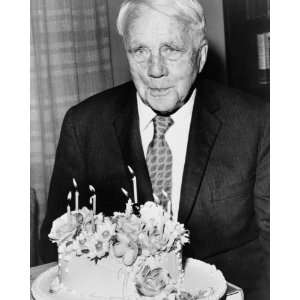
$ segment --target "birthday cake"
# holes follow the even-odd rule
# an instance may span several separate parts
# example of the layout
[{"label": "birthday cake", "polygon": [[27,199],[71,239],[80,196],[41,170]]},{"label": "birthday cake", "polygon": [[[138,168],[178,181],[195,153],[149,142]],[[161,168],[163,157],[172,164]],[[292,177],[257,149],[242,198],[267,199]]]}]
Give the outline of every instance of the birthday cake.
[{"label": "birthday cake", "polygon": [[170,212],[165,210],[162,206],[154,202],[148,202],[138,207],[129,200],[126,206],[125,212],[115,212],[111,217],[105,216],[101,213],[97,214],[85,207],[74,211],[69,211],[54,221],[49,237],[58,247],[58,270],[57,275],[50,285],[50,292],[56,293],[63,289],[83,297],[90,297],[94,299],[107,299],[111,298],[134,299],[141,297],[154,297],[162,299],[178,292],[183,279],[183,273],[181,259],[181,248],[188,240],[188,233],[182,225],[172,219]]},{"label": "birthday cake", "polygon": [[[55,299],[107,300],[112,299],[153,299],[158,300],[167,299],[182,300],[187,299],[196,300],[200,299],[211,300],[219,299],[225,292],[226,282],[221,272],[214,267],[199,261],[189,259],[187,270],[183,268],[181,253],[183,245],[189,241],[189,234],[182,224],[173,219],[171,203],[166,206],[154,195],[154,200],[138,206],[135,192],[133,204],[129,198],[124,212],[116,212],[111,216],[104,216],[103,213],[96,214],[96,198],[95,189],[90,185],[90,190],[93,194],[90,199],[93,209],[83,207],[79,209],[79,193],[75,190],[75,210],[71,212],[70,205],[67,206],[67,212],[53,222],[49,237],[52,242],[57,244],[58,250],[58,266],[41,274],[33,284],[32,291],[36,300]],[[194,277],[205,277],[195,286]],[[67,197],[70,201],[72,197],[71,191]],[[74,188],[78,186],[73,178]],[[122,189],[124,193],[128,196],[127,192]]]}]

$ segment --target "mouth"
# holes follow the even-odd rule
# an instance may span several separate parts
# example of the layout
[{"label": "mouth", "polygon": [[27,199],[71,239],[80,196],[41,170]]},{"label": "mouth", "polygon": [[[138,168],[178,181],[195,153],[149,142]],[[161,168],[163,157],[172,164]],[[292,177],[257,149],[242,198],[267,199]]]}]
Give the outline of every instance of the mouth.
[{"label": "mouth", "polygon": [[170,92],[171,88],[172,87],[167,87],[169,88],[149,88],[150,92],[150,95],[154,97],[164,96],[168,94]]}]

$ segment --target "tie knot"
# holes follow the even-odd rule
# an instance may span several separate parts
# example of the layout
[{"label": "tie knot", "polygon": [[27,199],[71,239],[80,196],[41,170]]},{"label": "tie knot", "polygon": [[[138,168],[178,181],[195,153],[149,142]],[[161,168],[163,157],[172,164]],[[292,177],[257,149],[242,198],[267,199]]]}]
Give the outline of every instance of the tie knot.
[{"label": "tie knot", "polygon": [[168,116],[161,116],[157,115],[153,120],[154,126],[154,135],[160,138],[164,136],[166,132],[174,122],[172,118]]}]

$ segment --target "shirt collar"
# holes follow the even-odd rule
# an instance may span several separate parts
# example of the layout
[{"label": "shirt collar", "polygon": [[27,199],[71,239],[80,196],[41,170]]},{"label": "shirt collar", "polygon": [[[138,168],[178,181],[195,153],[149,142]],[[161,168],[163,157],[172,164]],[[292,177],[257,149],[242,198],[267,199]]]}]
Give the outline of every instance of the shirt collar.
[{"label": "shirt collar", "polygon": [[[142,101],[140,97],[137,92],[137,102],[138,108],[139,122],[140,128],[142,131],[146,129],[152,121],[156,114],[151,108]],[[171,116],[175,123],[180,122],[178,123],[183,122],[191,117],[193,109],[195,98],[196,93],[196,89],[194,89],[194,90],[188,101],[179,109],[173,114]]]},{"label": "shirt collar", "polygon": [[191,119],[193,109],[195,98],[196,93],[196,89],[194,89],[194,90],[188,101],[179,109],[173,114],[171,116],[174,122],[174,124],[178,123],[179,124],[183,124],[189,120]]},{"label": "shirt collar", "polygon": [[146,129],[152,121],[152,120],[156,115],[156,113],[148,106],[143,102],[137,92],[137,100],[138,108],[139,122],[140,128],[142,131]]}]

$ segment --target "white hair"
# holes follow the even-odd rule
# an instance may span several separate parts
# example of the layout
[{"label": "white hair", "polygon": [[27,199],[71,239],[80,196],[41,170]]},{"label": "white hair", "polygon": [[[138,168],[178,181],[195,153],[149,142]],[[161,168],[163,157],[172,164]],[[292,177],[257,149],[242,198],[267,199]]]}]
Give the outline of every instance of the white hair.
[{"label": "white hair", "polygon": [[129,25],[132,20],[137,17],[139,13],[138,10],[141,6],[145,6],[157,11],[168,16],[174,17],[185,24],[193,31],[195,40],[194,41],[197,47],[200,47],[201,43],[206,40],[205,34],[206,30],[206,24],[203,9],[199,2],[196,0],[125,0],[122,4],[118,15],[117,22],[117,28],[120,35],[125,39]]}]

